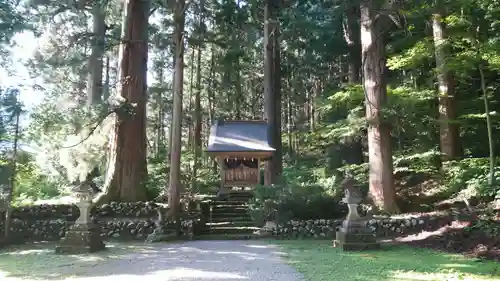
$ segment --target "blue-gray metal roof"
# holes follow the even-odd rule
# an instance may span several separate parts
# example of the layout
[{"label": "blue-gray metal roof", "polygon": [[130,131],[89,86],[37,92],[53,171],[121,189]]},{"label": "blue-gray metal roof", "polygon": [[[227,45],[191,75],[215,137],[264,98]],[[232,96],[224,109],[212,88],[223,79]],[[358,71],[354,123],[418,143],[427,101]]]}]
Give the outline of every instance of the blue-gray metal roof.
[{"label": "blue-gray metal roof", "polygon": [[264,121],[241,121],[216,121],[211,128],[207,152],[271,152],[275,150],[270,144],[268,133],[268,124]]}]

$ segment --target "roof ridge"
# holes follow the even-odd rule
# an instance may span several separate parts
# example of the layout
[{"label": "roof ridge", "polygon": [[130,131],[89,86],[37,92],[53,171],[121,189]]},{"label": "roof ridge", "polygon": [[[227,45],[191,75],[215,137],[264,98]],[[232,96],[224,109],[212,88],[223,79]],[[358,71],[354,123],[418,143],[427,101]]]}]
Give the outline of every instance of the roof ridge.
[{"label": "roof ridge", "polygon": [[267,121],[265,120],[259,119],[261,120],[219,120],[218,124],[223,125],[225,124],[223,123],[254,123],[263,124],[267,124]]}]

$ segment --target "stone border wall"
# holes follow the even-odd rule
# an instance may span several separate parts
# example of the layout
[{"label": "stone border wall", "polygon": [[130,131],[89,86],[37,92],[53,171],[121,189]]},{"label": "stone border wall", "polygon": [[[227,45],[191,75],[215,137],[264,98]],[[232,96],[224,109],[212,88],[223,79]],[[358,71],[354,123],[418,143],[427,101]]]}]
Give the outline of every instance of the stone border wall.
[{"label": "stone border wall", "polygon": [[[94,216],[105,218],[153,218],[157,216],[157,211],[159,207],[155,202],[150,202],[124,203],[112,202],[109,204],[104,204],[101,206],[93,208],[91,214]],[[71,221],[75,221],[79,215],[79,211],[76,205],[70,204],[53,205],[44,204],[40,205],[14,208],[12,212],[12,219],[29,220],[38,220],[43,219],[47,220],[56,219],[63,219]]]},{"label": "stone border wall", "polygon": [[[11,225],[11,236],[8,243],[16,244],[31,241],[57,241],[64,236],[67,230],[73,225],[73,221],[57,220],[22,221],[18,219],[14,219]],[[142,241],[146,240],[147,236],[152,233],[157,226],[155,221],[148,219],[123,219],[119,220],[107,220],[109,221],[99,220],[95,222],[101,227],[101,236],[106,240],[110,239],[115,240],[138,240]],[[190,219],[186,219],[181,222],[181,230],[183,235],[187,236],[196,235],[197,227],[199,220],[195,218]],[[193,230],[188,226],[191,224],[195,226]],[[0,225],[1,232],[3,230],[3,225]]]},{"label": "stone border wall", "polygon": [[[447,225],[453,221],[453,217],[446,214],[427,215],[400,217],[375,217],[367,221],[367,225],[375,232],[377,237],[391,238],[418,233],[422,231],[433,231]],[[328,220],[321,219],[317,220],[297,221],[293,220],[283,224],[278,224],[277,229],[273,232],[273,236],[282,239],[305,239],[309,238],[318,239],[334,239],[336,234],[337,229],[341,226],[343,220]]]},{"label": "stone border wall", "polygon": [[[74,222],[79,214],[78,207],[71,205],[40,205],[13,209],[11,229],[12,233],[10,243],[20,243],[30,241],[56,241],[65,235],[66,231]],[[156,227],[158,205],[152,202],[141,202],[137,203],[112,203],[93,209],[93,220],[101,226],[103,239],[131,240],[144,240],[153,232]],[[455,219],[447,213],[429,214],[400,217],[375,217],[366,222],[374,231],[378,237],[394,237],[418,233],[423,230],[432,231],[448,224]],[[272,235],[279,239],[334,239],[337,228],[341,225],[342,220],[330,220],[321,219],[317,220],[296,221],[292,220],[279,225]],[[187,236],[196,235],[206,225],[202,214],[194,213],[184,217],[181,222],[183,234]],[[0,219],[0,238],[4,231],[3,223]]]},{"label": "stone border wall", "polygon": [[[11,233],[8,242],[13,244],[22,243],[30,241],[56,241],[63,237],[68,229],[72,226],[79,215],[79,209],[74,205],[49,205],[45,204],[25,207],[13,208],[10,229]],[[144,241],[148,235],[152,233],[157,226],[156,221],[158,217],[158,213],[159,205],[153,202],[123,203],[112,202],[109,204],[105,204],[92,210],[92,218],[96,224],[100,225],[101,229],[101,236],[105,239],[128,240],[140,240]],[[181,226],[182,234],[188,236],[195,235],[204,224],[201,214],[195,213],[182,215],[185,217],[181,220]],[[4,232],[3,218],[0,221],[0,238]]]}]

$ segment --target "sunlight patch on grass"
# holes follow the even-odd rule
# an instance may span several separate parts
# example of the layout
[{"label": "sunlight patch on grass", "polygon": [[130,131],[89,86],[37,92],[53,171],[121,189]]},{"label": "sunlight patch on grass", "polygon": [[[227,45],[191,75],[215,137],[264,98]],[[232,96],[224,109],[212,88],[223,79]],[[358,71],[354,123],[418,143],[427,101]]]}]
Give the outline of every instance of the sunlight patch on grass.
[{"label": "sunlight patch on grass", "polygon": [[480,281],[484,280],[495,281],[500,281],[500,264],[494,262],[480,261],[456,255],[452,255],[425,249],[412,248],[403,246],[392,246],[378,251],[356,252],[343,252],[339,249],[331,247],[331,241],[276,241],[270,242],[278,245],[289,254],[284,259],[293,267],[303,274],[306,281],[331,281],[334,275],[334,280],[351,281],[380,281],[391,280],[395,281],[424,280],[457,280]]},{"label": "sunlight patch on grass", "polygon": [[45,244],[41,244],[23,245],[0,250],[0,280],[17,277],[43,279],[52,278],[70,278],[75,270],[84,269],[92,266],[96,264],[110,260],[122,259],[132,254],[151,251],[149,246],[141,244],[108,244],[105,251],[81,255],[56,255],[54,251],[56,244],[50,243]]},{"label": "sunlight patch on grass", "polygon": [[444,273],[446,272],[432,273],[427,273],[408,271],[406,272],[401,271],[397,272],[393,272],[391,278],[397,280],[434,281],[441,281],[445,280],[448,281],[481,280],[494,280],[490,277],[480,276],[472,276],[464,273],[458,272],[452,272]]}]

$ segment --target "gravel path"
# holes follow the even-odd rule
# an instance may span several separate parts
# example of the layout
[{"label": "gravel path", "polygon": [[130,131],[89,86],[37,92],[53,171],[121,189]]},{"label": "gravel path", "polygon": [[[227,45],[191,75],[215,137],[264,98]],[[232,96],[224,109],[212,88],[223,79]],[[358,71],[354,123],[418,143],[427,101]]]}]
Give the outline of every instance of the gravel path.
[{"label": "gravel path", "polygon": [[[58,280],[87,281],[130,281],[134,280],[149,281],[168,281],[172,280],[187,281],[203,281],[207,280],[226,281],[240,280],[257,281],[299,281],[304,279],[294,269],[284,263],[280,255],[279,249],[275,246],[256,241],[192,241],[178,244],[150,244],[138,247],[133,251],[117,257],[77,266],[69,265],[60,267],[59,272],[64,271],[64,276],[73,276],[68,278],[50,278],[51,281]],[[6,277],[6,281],[13,281],[17,279]]]}]

